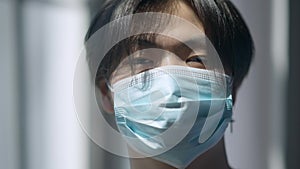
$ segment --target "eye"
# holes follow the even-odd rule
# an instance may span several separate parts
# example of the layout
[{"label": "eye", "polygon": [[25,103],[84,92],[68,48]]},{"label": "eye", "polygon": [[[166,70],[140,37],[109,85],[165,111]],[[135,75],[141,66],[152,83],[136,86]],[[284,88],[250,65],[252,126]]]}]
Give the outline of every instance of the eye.
[{"label": "eye", "polygon": [[188,57],[186,60],[186,62],[188,66],[202,69],[205,69],[205,66],[203,62],[205,60],[205,56],[201,55],[195,55]]},{"label": "eye", "polygon": [[186,60],[187,64],[189,62],[195,62],[204,63],[201,61],[205,58],[204,57],[203,55],[195,55],[191,56],[188,58]]}]

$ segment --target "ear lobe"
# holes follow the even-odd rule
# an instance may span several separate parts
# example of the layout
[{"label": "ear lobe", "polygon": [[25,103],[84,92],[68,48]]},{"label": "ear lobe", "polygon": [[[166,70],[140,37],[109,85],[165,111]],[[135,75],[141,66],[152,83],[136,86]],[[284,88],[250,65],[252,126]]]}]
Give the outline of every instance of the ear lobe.
[{"label": "ear lobe", "polygon": [[111,92],[109,90],[105,80],[103,79],[102,78],[98,84],[98,86],[100,90],[101,94],[100,98],[101,100],[101,104],[103,105],[101,105],[103,110],[108,113],[112,113],[113,115],[114,111],[113,106],[113,101],[111,96]]}]

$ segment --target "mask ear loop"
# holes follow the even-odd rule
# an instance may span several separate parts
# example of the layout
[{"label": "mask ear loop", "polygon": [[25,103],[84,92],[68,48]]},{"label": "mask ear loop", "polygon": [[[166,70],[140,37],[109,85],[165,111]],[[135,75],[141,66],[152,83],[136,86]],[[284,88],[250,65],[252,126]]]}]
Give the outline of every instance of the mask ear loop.
[{"label": "mask ear loop", "polygon": [[[234,77],[232,76],[228,76],[228,74],[226,80],[227,86],[227,90],[228,88],[227,92],[230,98],[230,101],[231,103],[226,102],[226,105],[227,109],[232,109],[233,105],[232,107],[232,94],[231,96],[232,92],[232,88],[234,80]],[[235,121],[231,116],[231,119],[229,123],[230,123],[230,133],[233,133],[233,124]]]},{"label": "mask ear loop", "polygon": [[108,88],[111,92],[114,92],[114,90],[112,86],[110,84],[109,79],[108,81],[106,77],[105,80],[105,82]]}]

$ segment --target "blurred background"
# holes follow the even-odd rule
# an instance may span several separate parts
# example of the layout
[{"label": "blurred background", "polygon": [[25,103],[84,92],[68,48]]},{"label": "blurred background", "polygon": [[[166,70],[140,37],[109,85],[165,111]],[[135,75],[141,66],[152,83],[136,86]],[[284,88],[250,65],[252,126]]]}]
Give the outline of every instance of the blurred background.
[{"label": "blurred background", "polygon": [[[127,159],[115,156],[101,149],[88,138],[79,125],[73,105],[72,90],[73,75],[76,61],[83,46],[83,40],[91,19],[103,2],[102,0],[0,0],[0,107],[0,169],[124,169],[129,168]],[[234,111],[233,132],[227,131],[225,138],[229,162],[233,168],[242,169],[299,169],[298,161],[300,156],[300,113],[297,109],[300,83],[298,72],[300,72],[300,58],[299,54],[300,24],[298,17],[300,16],[300,0],[232,0],[244,17],[252,33],[256,48],[256,56],[248,76],[240,89]]]}]

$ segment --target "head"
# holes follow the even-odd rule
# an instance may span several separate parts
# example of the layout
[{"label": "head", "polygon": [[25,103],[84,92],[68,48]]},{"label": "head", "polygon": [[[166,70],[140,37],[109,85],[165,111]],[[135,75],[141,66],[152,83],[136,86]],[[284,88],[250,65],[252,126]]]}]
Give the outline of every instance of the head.
[{"label": "head", "polygon": [[[157,0],[127,0],[123,1],[113,0],[108,0],[99,10],[98,14],[94,18],[85,37],[86,42],[99,29],[106,24],[121,17],[132,14],[144,12],[161,12],[179,16],[187,20],[202,30],[211,42],[219,55],[226,73],[233,77],[233,89],[232,93],[233,97],[233,101],[235,101],[237,92],[248,72],[253,57],[254,49],[253,41],[247,25],[238,11],[232,3],[228,0],[167,0],[163,1]],[[145,37],[142,39],[148,39],[154,36],[150,35],[140,35],[139,37],[135,37],[124,40],[112,48],[100,65],[97,73],[96,84],[101,90],[104,96],[110,96],[105,94],[107,88],[103,80],[103,77],[109,79],[109,77],[115,69],[122,59],[121,52],[125,56],[138,49],[132,49],[133,44],[137,44],[141,36]],[[160,37],[161,40],[155,40],[159,43],[166,46],[167,40],[171,43],[172,39],[167,37]],[[109,97],[104,99],[104,103],[111,102]],[[130,46],[132,50],[128,51]],[[113,111],[110,107],[109,111]],[[190,62],[192,64],[196,63]]]},{"label": "head", "polygon": [[[147,12],[157,12],[166,13],[180,17],[190,22],[203,32],[213,45],[220,58],[226,74],[233,78],[232,90],[233,102],[236,98],[237,92],[248,72],[253,56],[254,47],[251,35],[242,17],[232,3],[228,0],[135,0],[108,0],[99,11],[92,22],[86,36],[86,42],[90,39],[95,32],[103,26],[112,21],[131,14]],[[171,65],[177,65],[202,69],[206,69],[202,62],[198,60],[196,56],[205,56],[208,51],[202,50],[194,51],[190,48],[174,39],[166,36],[155,34],[141,34],[122,40],[109,51],[101,63],[98,69],[95,82],[102,94],[101,107],[107,112],[114,112],[113,105],[113,98],[109,89],[109,83],[114,83],[132,74],[136,74],[151,69],[151,66],[140,71],[131,67],[126,67],[119,72],[119,68],[123,61],[131,61],[129,55],[134,55],[137,51],[156,48],[166,50],[174,54],[179,57],[168,57],[160,62],[160,66]],[[181,25],[176,29],[182,31],[186,39],[191,39],[194,34],[185,30],[185,25]]]}]

